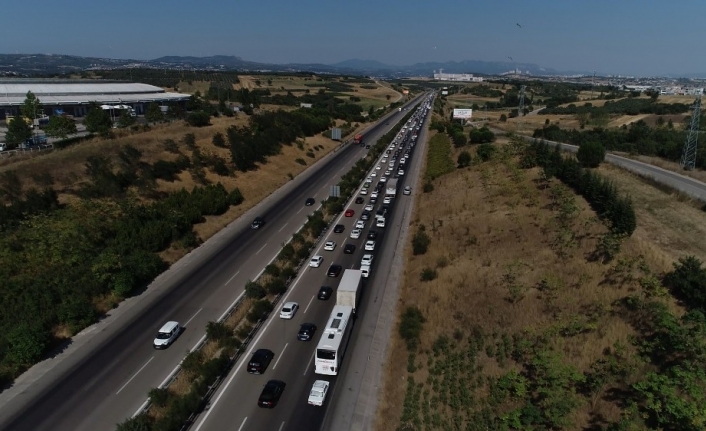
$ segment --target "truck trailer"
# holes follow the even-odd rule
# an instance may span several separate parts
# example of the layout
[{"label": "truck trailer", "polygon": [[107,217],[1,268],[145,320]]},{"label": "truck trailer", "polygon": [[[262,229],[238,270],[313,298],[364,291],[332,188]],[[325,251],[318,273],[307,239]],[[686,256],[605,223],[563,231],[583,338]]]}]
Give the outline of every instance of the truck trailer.
[{"label": "truck trailer", "polygon": [[353,307],[353,312],[355,313],[357,304],[360,298],[359,289],[361,284],[362,276],[361,270],[346,269],[343,274],[342,278],[337,290],[336,297],[336,305],[348,306]]},{"label": "truck trailer", "polygon": [[354,142],[355,144],[364,145],[363,136],[362,134],[357,134],[354,138]]},{"label": "truck trailer", "polygon": [[398,180],[397,178],[392,178],[387,181],[386,188],[385,196],[387,197],[394,198],[396,197],[397,186]]}]

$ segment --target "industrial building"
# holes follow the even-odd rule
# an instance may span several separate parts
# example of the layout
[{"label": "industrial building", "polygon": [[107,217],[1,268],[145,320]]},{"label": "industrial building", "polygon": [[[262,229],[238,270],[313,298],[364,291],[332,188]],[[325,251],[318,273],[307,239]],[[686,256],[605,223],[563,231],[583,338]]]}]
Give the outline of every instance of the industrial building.
[{"label": "industrial building", "polygon": [[472,82],[483,82],[483,77],[474,77],[473,74],[457,74],[441,73],[442,71],[438,73],[435,72],[433,75],[434,79],[440,81],[449,81]]},{"label": "industrial building", "polygon": [[162,88],[146,84],[99,80],[30,79],[18,78],[1,78],[0,83],[0,119],[18,114],[28,92],[32,92],[40,101],[45,115],[53,115],[66,114],[78,117],[84,117],[90,102],[95,102],[101,105],[126,105],[134,109],[135,114],[143,115],[149,103],[156,102],[162,105],[178,102],[185,103],[189,98],[190,94],[173,93],[167,92]]}]

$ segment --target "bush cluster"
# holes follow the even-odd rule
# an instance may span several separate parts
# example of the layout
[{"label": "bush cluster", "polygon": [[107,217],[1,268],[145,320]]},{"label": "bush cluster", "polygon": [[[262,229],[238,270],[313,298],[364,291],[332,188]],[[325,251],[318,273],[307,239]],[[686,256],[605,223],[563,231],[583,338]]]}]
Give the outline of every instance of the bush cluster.
[{"label": "bush cluster", "polygon": [[546,177],[550,178],[555,176],[583,196],[597,213],[600,218],[608,222],[612,231],[618,234],[623,234],[630,236],[636,228],[636,218],[632,202],[628,197],[621,196],[612,182],[605,179],[596,173],[581,167],[580,163],[573,158],[564,158],[558,146],[552,150],[546,142],[534,141],[527,149],[521,161],[522,167],[532,167],[537,165],[543,168]]}]

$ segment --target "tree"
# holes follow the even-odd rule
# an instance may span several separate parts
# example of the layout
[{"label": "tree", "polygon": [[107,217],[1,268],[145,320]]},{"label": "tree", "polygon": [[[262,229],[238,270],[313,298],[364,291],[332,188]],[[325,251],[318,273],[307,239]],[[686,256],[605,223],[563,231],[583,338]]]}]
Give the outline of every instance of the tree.
[{"label": "tree", "polygon": [[8,131],[6,132],[5,141],[8,145],[10,149],[14,149],[32,136],[32,128],[26,123],[22,117],[15,117],[8,123]]},{"label": "tree", "polygon": [[39,116],[43,115],[43,111],[40,100],[30,91],[28,91],[25,100],[20,108],[22,115],[30,119],[35,119]]},{"label": "tree", "polygon": [[210,125],[210,115],[203,111],[191,112],[187,117],[187,121],[190,126],[198,127],[202,127]]},{"label": "tree", "polygon": [[706,310],[706,270],[702,266],[702,262],[694,256],[681,257],[678,263],[674,263],[674,270],[665,275],[664,284],[671,289],[673,294],[685,302],[688,307],[697,309]]},{"label": "tree", "polygon": [[596,168],[605,160],[606,151],[602,144],[594,141],[590,141],[581,144],[577,153],[577,159],[584,168]]},{"label": "tree", "polygon": [[78,133],[75,122],[71,119],[63,116],[52,116],[49,120],[48,125],[44,129],[47,135],[53,137],[64,139],[69,135]]},{"label": "tree", "polygon": [[84,119],[84,124],[88,132],[93,133],[107,133],[112,126],[112,121],[108,112],[95,103],[91,103]]},{"label": "tree", "polygon": [[499,119],[500,122],[505,122],[507,121],[507,117],[506,114],[501,114],[500,118]]},{"label": "tree", "polygon": [[470,165],[472,159],[470,153],[467,151],[462,151],[459,155],[457,161],[458,168],[462,168],[466,167]]},{"label": "tree", "polygon": [[158,122],[163,121],[164,117],[160,108],[156,102],[151,102],[147,107],[145,114],[145,119],[150,123],[154,123]]},{"label": "tree", "polygon": [[121,128],[126,128],[131,126],[136,123],[136,119],[130,115],[130,114],[127,110],[123,110],[118,120],[118,126]]},{"label": "tree", "polygon": [[213,136],[212,140],[212,144],[217,147],[222,148],[228,148],[224,135],[220,132],[218,132]]}]

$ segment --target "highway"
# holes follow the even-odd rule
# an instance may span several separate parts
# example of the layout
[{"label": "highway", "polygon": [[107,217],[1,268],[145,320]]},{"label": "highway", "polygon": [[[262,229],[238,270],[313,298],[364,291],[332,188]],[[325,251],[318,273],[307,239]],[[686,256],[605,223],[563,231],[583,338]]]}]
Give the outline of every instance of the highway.
[{"label": "highway", "polygon": [[[319,268],[307,268],[295,281],[249,347],[248,353],[241,358],[212,399],[212,405],[197,420],[191,430],[198,431],[231,429],[241,431],[277,430],[282,431],[331,429],[344,430],[329,423],[333,420],[328,413],[334,405],[343,407],[343,416],[352,416],[354,403],[360,388],[352,389],[355,384],[346,384],[347,391],[336,383],[348,378],[360,381],[357,370],[366,366],[365,358],[380,307],[380,290],[385,284],[397,244],[396,240],[402,226],[404,210],[411,198],[402,194],[404,186],[412,183],[422,164],[423,150],[420,143],[410,152],[410,160],[405,167],[406,174],[398,180],[398,195],[391,204],[385,228],[376,228],[372,220],[368,221],[360,239],[351,239],[349,235],[365,204],[350,203],[348,207],[356,211],[353,217],[340,216],[334,223],[346,225],[343,234],[329,231],[313,253],[324,257],[324,261]],[[378,232],[371,277],[363,281],[362,295],[350,342],[345,354],[342,371],[339,376],[323,376],[315,374],[313,361],[315,349],[335,303],[335,293],[329,300],[323,301],[316,298],[320,286],[328,285],[336,289],[340,278],[327,277],[328,267],[333,263],[358,270],[363,253],[363,246],[370,229]],[[264,409],[257,406],[258,397],[266,382],[273,379],[284,381],[287,385],[277,406],[272,409]],[[267,370],[262,375],[250,375],[245,369],[253,351],[262,348],[272,350],[276,354]],[[332,385],[323,408],[307,405],[307,398],[313,382],[318,379],[327,380]],[[319,329],[311,341],[298,341],[296,335],[302,323],[314,323]],[[292,320],[280,319],[278,314],[282,304],[289,301],[297,302],[301,307]],[[323,244],[331,239],[338,244],[334,251],[323,251]],[[353,254],[343,254],[344,244],[353,244],[357,247]],[[382,205],[381,197],[374,206],[373,215]],[[373,170],[378,174],[373,180],[378,180],[385,169]]]},{"label": "highway", "polygon": [[[246,281],[254,279],[279,252],[283,243],[305,222],[307,217],[316,207],[304,207],[304,201],[311,196],[320,201],[328,195],[329,186],[334,185],[366,151],[363,147],[349,145],[325,158],[256,206],[244,216],[176,264],[165,274],[157,279],[144,294],[120,307],[116,313],[87,331],[84,338],[78,337],[64,354],[37,367],[45,369],[35,379],[21,378],[16,385],[0,394],[0,428],[8,430],[59,430],[112,430],[116,424],[133,415],[145,402],[148,390],[163,383],[188,351],[198,345],[205,333],[206,322],[218,319],[241,294]],[[306,311],[310,298],[304,296],[300,314],[285,326],[278,319],[268,322],[268,330],[277,329],[282,341],[290,340],[286,350],[287,357],[299,357],[308,346],[302,343],[297,344],[295,322],[303,318],[324,319],[325,309],[315,300]],[[178,320],[186,329],[170,348],[163,351],[153,351],[152,342],[158,328],[167,320]],[[365,134],[366,141],[377,140],[409,111],[391,113]],[[292,364],[284,359],[277,366],[277,370],[292,369],[303,374],[307,364]],[[250,221],[257,215],[265,217],[266,223],[260,230],[249,230]],[[293,381],[284,398],[296,392],[297,382]],[[330,263],[328,259],[317,271],[324,274]],[[341,264],[352,265],[354,261],[342,260]]]}]

